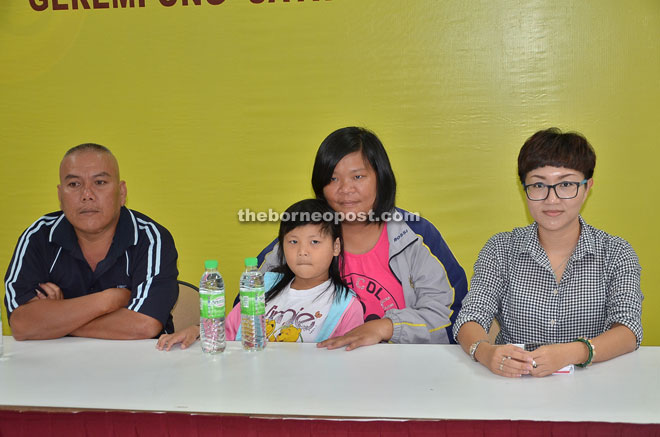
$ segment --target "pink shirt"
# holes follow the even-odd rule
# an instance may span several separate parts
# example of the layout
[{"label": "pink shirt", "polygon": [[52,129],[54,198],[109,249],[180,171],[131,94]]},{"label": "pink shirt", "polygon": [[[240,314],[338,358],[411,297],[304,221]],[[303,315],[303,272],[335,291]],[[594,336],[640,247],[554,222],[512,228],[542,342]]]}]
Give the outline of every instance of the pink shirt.
[{"label": "pink shirt", "polygon": [[366,253],[360,254],[345,253],[344,279],[349,287],[357,294],[364,308],[365,321],[382,318],[387,310],[394,309],[402,309],[406,307],[402,287],[390,269],[389,264],[389,242],[387,234],[387,224],[385,224],[378,241],[374,247]]}]

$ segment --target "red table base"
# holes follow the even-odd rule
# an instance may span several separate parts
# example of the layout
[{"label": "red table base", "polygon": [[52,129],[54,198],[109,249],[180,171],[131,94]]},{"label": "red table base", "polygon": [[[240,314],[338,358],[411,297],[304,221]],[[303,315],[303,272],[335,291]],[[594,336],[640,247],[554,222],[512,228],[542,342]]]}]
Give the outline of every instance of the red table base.
[{"label": "red table base", "polygon": [[0,437],[39,437],[56,436],[79,437],[85,436],[108,437],[189,436],[193,437],[250,436],[292,436],[390,437],[399,436],[422,437],[508,437],[512,436],[529,437],[577,437],[608,436],[644,437],[660,436],[660,425],[643,425],[622,423],[506,421],[458,421],[454,420],[393,422],[385,421],[310,420],[256,418],[240,416],[197,415],[174,413],[140,413],[107,411],[55,412],[0,410]]}]

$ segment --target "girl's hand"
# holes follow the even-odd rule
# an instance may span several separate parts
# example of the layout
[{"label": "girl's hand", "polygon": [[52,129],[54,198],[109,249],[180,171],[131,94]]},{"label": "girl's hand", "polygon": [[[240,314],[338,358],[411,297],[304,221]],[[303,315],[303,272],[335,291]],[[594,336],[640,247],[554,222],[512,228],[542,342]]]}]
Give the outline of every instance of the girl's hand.
[{"label": "girl's hand", "polygon": [[481,343],[479,346],[475,355],[476,359],[493,373],[502,376],[513,378],[521,377],[523,375],[532,373],[533,368],[532,366],[533,360],[532,354],[519,347],[510,344],[498,346],[491,345],[488,343]]},{"label": "girl's hand", "polygon": [[157,349],[169,351],[176,343],[181,343],[181,349],[186,349],[196,341],[199,336],[199,325],[193,325],[181,331],[176,332],[172,334],[164,334],[160,336],[156,345]]},{"label": "girl's hand", "polygon": [[572,363],[583,363],[588,358],[588,349],[583,343],[577,342],[570,342],[572,343],[552,344],[542,346],[531,352],[537,367],[532,370],[531,374],[536,377],[542,377],[550,375],[556,371]]},{"label": "girl's hand", "polygon": [[384,319],[372,320],[367,322],[357,327],[340,337],[328,339],[316,345],[320,348],[334,349],[346,346],[347,351],[355,349],[361,346],[365,346],[374,344],[388,340],[392,337],[393,331],[393,324],[389,318],[382,318]]}]

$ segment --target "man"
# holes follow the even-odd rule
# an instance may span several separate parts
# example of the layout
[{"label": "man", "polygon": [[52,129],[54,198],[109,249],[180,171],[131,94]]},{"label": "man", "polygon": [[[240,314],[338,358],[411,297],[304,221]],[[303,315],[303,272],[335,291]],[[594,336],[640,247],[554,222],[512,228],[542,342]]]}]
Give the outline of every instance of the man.
[{"label": "man", "polygon": [[152,338],[163,332],[173,332],[171,310],[178,297],[177,274],[177,253],[170,233],[148,217],[124,207],[127,191],[125,182],[120,180],[117,160],[108,149],[100,145],[88,143],[74,147],[66,153],[60,165],[58,196],[62,211],[45,215],[32,224],[20,237],[5,277],[5,303],[13,335],[16,340],[59,338],[66,335],[112,339],[131,339]]}]

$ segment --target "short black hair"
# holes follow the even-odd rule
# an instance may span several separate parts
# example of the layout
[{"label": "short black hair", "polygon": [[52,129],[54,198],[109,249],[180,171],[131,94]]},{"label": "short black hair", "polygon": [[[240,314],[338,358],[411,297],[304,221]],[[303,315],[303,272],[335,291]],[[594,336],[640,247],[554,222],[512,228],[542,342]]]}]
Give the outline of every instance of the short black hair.
[{"label": "short black hair", "polygon": [[323,190],[330,181],[336,165],[347,155],[354,152],[360,151],[365,159],[375,171],[377,178],[377,195],[372,209],[377,216],[394,209],[396,193],[396,180],[387,154],[383,145],[377,136],[367,129],[359,127],[344,127],[333,132],[324,139],[317,152],[313,169],[312,184],[316,197],[325,201]]},{"label": "short black hair", "polygon": [[560,129],[553,127],[548,129],[539,131],[532,135],[523,145],[518,156],[518,173],[521,183],[525,184],[525,178],[530,171],[546,166],[561,167],[577,170],[583,173],[586,179],[592,178],[596,162],[596,153],[584,136],[579,133],[573,132],[563,133]]},{"label": "short black hair", "polygon": [[65,153],[64,158],[75,153],[82,152],[90,151],[92,152],[107,153],[114,156],[110,150],[106,147],[102,145],[94,143],[84,143],[71,148]]}]

